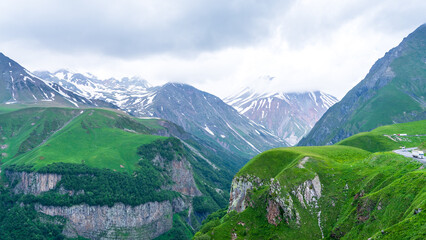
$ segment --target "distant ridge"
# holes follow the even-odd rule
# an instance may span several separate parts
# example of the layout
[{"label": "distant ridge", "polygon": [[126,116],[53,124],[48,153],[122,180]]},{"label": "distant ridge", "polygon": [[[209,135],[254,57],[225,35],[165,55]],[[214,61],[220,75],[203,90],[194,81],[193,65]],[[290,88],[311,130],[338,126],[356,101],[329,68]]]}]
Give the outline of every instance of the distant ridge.
[{"label": "distant ridge", "polygon": [[240,113],[257,123],[262,125],[273,132],[277,136],[287,141],[290,145],[294,145],[298,143],[300,139],[308,133],[323,114],[327,110],[339,100],[333,96],[320,91],[308,92],[260,92],[254,89],[248,87],[237,94],[224,99],[224,101],[235,108]]},{"label": "distant ridge", "polygon": [[73,92],[66,89],[55,83],[49,83],[36,76],[16,62],[3,54],[4,53],[0,53],[0,104],[25,104],[43,106],[62,106],[73,107],[96,106],[104,106],[113,107],[113,105],[104,103],[105,102],[94,100],[90,100]]}]

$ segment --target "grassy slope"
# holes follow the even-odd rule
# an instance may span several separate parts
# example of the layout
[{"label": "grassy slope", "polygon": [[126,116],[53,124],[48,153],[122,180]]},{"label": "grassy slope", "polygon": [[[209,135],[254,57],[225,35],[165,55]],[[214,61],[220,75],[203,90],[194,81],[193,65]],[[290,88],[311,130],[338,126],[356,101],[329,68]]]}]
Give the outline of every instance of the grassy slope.
[{"label": "grassy slope", "polygon": [[[250,197],[254,207],[249,207],[241,213],[237,214],[233,212],[227,214],[223,217],[214,219],[204,224],[196,238],[205,239],[231,239],[231,234],[236,233],[239,239],[310,239],[321,238],[321,234],[318,224],[317,213],[321,209],[321,225],[326,239],[366,239],[370,237],[377,239],[423,239],[426,233],[424,225],[426,218],[424,211],[419,214],[413,214],[416,209],[426,209],[426,169],[419,170],[420,163],[392,153],[381,152],[373,153],[339,143],[340,145],[317,147],[301,147],[273,149],[258,155],[237,173],[237,176],[254,175],[264,180],[265,185],[251,192]],[[318,200],[319,208],[303,208],[295,196],[291,195],[295,207],[300,214],[301,220],[300,226],[292,220],[287,224],[284,220],[277,226],[267,223],[267,203],[270,198],[269,191],[269,179],[274,178],[279,181],[283,193],[290,193],[306,180],[312,179],[318,175],[322,185],[322,197]],[[384,150],[383,146],[368,148],[377,138],[390,133],[405,133],[410,134],[417,133],[418,129],[424,129],[424,121],[380,127],[370,133],[363,133],[348,139],[346,143],[363,146],[367,150],[377,152],[379,148]],[[297,166],[305,156],[311,157],[304,165],[305,169]],[[382,139],[385,147],[393,149],[393,145]],[[412,141],[414,145],[420,145],[420,141]],[[383,228],[385,234],[380,233]]]},{"label": "grassy slope", "polygon": [[[10,113],[0,117],[0,122],[2,127],[3,143],[9,147],[2,151],[8,155],[2,161],[5,166],[12,164],[25,165],[25,164],[34,165],[36,169],[54,162],[83,163],[93,167],[113,169],[119,171],[123,170],[132,172],[139,158],[136,152],[137,147],[165,137],[148,134],[150,129],[143,127],[144,120],[138,120],[138,124],[126,122],[126,118],[117,113],[104,110],[93,109],[87,110],[63,109],[28,109]],[[22,147],[31,137],[33,137],[36,149],[23,152]],[[149,127],[156,125],[151,120],[147,120]],[[154,126],[159,129],[162,126]]]},{"label": "grassy slope", "polygon": [[394,150],[400,148],[401,146],[410,147],[415,147],[426,141],[426,136],[420,136],[398,137],[404,141],[399,141],[393,136],[394,141],[383,135],[390,135],[404,133],[410,135],[426,135],[426,119],[421,121],[412,122],[406,123],[396,124],[384,126],[377,128],[369,132],[360,133],[340,141],[337,145],[343,145],[357,147],[371,152],[388,151]]},{"label": "grassy slope", "polygon": [[391,64],[392,71],[394,72],[395,76],[388,85],[379,90],[376,95],[353,113],[349,125],[355,126],[360,131],[367,131],[381,125],[390,124],[397,122],[404,122],[413,119],[412,113],[419,114],[425,111],[425,105],[421,106],[416,98],[425,100],[426,94],[426,85],[425,81],[426,77],[426,66],[424,63],[424,58],[426,55],[426,50],[424,46],[424,42],[426,31],[421,31],[406,42],[407,48],[403,55],[393,61]]}]

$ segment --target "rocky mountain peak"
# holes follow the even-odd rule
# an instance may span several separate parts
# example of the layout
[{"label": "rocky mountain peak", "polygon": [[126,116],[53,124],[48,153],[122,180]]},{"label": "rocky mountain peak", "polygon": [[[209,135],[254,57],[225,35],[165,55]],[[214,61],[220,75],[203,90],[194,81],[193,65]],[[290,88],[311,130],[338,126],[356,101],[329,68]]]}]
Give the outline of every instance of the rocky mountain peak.
[{"label": "rocky mountain peak", "polygon": [[320,91],[306,92],[288,92],[261,90],[250,87],[246,87],[241,91],[234,95],[224,99],[225,102],[234,107],[237,111],[255,122],[264,126],[278,136],[284,139],[292,145],[294,145],[305,135],[306,135],[326,110],[338,101],[334,96]]}]

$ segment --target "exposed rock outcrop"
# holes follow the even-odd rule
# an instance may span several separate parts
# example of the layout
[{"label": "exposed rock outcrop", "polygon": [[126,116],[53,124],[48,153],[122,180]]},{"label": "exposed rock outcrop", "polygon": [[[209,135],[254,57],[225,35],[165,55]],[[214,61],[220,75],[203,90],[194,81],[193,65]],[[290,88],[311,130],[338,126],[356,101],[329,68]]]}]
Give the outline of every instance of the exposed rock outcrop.
[{"label": "exposed rock outcrop", "polygon": [[168,161],[162,157],[159,154],[152,160],[155,165],[164,169],[168,172],[167,173],[174,183],[170,186],[165,186],[164,188],[179,192],[187,196],[201,196],[202,194],[196,185],[193,175],[192,169],[190,164],[185,157],[178,157],[171,161]]},{"label": "exposed rock outcrop", "polygon": [[291,220],[296,220],[296,224],[300,224],[300,216],[297,210],[295,209],[292,198],[289,193],[283,193],[282,188],[278,180],[271,179],[269,192],[269,197],[267,211],[267,217],[269,224],[277,225],[284,219],[288,225]]},{"label": "exposed rock outcrop", "polygon": [[172,190],[183,194],[189,196],[201,196],[202,194],[198,188],[197,187],[195,183],[189,162],[184,159],[184,158],[180,161],[173,160],[171,163],[171,176],[174,183],[172,187]]},{"label": "exposed rock outcrop", "polygon": [[249,175],[245,175],[247,176],[236,177],[233,179],[231,187],[230,196],[229,207],[228,212],[235,210],[235,211],[240,212],[244,211],[245,209],[248,205],[247,192],[255,187],[258,187],[263,185],[263,183],[260,178],[253,176]]},{"label": "exposed rock outcrop", "polygon": [[300,185],[294,190],[292,192],[298,199],[303,207],[307,209],[307,205],[313,207],[317,207],[317,201],[321,196],[321,183],[317,174],[312,180],[308,180],[303,183]]},{"label": "exposed rock outcrop", "polygon": [[40,193],[48,191],[55,188],[57,183],[60,181],[62,176],[58,174],[46,173],[47,174],[42,173],[30,172],[23,172],[5,171],[5,173],[8,178],[10,183],[17,182],[12,191],[16,194],[22,193],[27,194],[39,195]]},{"label": "exposed rock outcrop", "polygon": [[118,239],[122,238],[131,239],[152,239],[164,233],[172,228],[172,217],[173,211],[172,204],[167,200],[162,202],[151,202],[133,207],[118,203],[112,207],[104,206],[90,206],[86,204],[66,207],[35,205],[36,210],[45,214],[53,216],[62,216],[68,219],[67,224],[64,230],[64,234],[69,237],[75,237],[78,235],[92,239]]}]

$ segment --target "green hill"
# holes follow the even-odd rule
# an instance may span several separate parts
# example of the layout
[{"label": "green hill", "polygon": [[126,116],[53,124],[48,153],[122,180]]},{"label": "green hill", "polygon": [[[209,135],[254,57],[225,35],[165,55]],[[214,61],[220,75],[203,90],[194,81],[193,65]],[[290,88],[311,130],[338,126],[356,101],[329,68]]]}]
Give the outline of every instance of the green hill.
[{"label": "green hill", "polygon": [[[360,133],[340,141],[337,145],[342,145],[351,146],[363,149],[372,152],[376,152],[389,151],[397,149],[401,147],[417,147],[422,143],[426,141],[426,119],[421,121],[412,122],[406,123],[396,124],[384,126],[377,128],[369,132]],[[398,134],[407,134],[407,136],[398,136]]]},{"label": "green hill", "polygon": [[[8,156],[3,161],[5,166],[13,164],[34,166],[36,170],[51,163],[58,162],[82,164],[92,167],[114,169],[112,170],[132,172],[139,158],[135,150],[141,145],[150,143],[155,140],[165,138],[157,135],[150,135],[151,130],[144,125],[129,121],[122,115],[104,110],[82,110],[60,109],[41,109],[28,115],[23,111],[13,113],[7,118],[0,118],[2,126],[9,129],[2,132],[2,136],[7,136],[4,143],[11,146],[7,152]],[[29,137],[20,143],[21,138]],[[22,118],[18,114],[24,114]]]},{"label": "green hill", "polygon": [[[195,235],[194,239],[364,239],[424,239],[426,235],[426,215],[424,211],[426,204],[426,171],[420,162],[389,152],[382,152],[401,146],[382,134],[404,133],[413,134],[424,129],[425,121],[384,126],[367,133],[361,133],[332,146],[278,148],[261,153],[246,164],[235,176],[232,184],[230,202],[228,209],[219,211],[211,215],[204,223],[200,231]],[[424,144],[425,138],[409,137],[409,146],[419,146]]]}]

